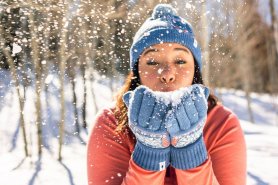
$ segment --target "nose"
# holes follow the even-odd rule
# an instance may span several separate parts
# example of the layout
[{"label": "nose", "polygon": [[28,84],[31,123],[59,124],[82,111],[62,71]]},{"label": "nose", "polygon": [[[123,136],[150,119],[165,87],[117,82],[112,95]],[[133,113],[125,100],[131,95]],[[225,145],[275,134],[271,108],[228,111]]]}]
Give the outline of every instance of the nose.
[{"label": "nose", "polygon": [[169,65],[165,66],[161,73],[160,78],[161,82],[166,83],[170,83],[175,81],[175,72],[174,67],[168,66]]}]

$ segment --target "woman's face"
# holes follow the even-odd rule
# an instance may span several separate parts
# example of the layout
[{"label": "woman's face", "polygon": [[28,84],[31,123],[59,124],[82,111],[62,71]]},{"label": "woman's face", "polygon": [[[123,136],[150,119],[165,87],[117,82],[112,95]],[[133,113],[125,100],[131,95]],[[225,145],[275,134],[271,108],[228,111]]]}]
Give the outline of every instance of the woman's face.
[{"label": "woman's face", "polygon": [[173,91],[183,87],[189,86],[192,84],[194,75],[194,58],[190,50],[183,46],[179,44],[173,43],[163,43],[154,45],[144,51],[140,57],[138,67],[141,84],[146,86],[155,91]]}]

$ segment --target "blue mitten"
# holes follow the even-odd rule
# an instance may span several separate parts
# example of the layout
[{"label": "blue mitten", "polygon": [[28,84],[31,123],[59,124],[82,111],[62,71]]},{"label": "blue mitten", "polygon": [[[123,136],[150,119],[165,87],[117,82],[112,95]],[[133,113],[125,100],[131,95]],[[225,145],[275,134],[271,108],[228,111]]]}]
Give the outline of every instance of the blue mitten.
[{"label": "blue mitten", "polygon": [[128,109],[129,126],[135,136],[137,140],[133,154],[133,158],[134,162],[143,168],[149,170],[156,171],[160,171],[165,169],[169,165],[170,157],[170,139],[169,134],[164,126],[163,121],[167,113],[168,105],[161,101],[153,95],[151,90],[150,90],[144,86],[138,86],[134,91],[130,91],[123,95],[123,99]]},{"label": "blue mitten", "polygon": [[167,129],[170,134],[171,140],[171,165],[176,168],[184,170],[194,168],[202,164],[207,158],[207,152],[205,144],[203,138],[203,129],[207,116],[207,107],[208,109],[207,100],[209,93],[208,88],[198,84],[194,84],[184,90],[183,95],[180,100],[180,102],[175,102],[172,111],[167,116],[165,123]]}]

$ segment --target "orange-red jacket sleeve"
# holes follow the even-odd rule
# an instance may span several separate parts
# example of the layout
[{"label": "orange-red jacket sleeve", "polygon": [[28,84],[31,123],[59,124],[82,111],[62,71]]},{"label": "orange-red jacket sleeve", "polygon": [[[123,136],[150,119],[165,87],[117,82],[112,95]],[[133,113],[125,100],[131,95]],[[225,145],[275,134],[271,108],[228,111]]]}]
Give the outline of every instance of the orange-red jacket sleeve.
[{"label": "orange-red jacket sleeve", "polygon": [[219,184],[215,176],[212,166],[212,164],[210,156],[208,156],[208,159],[201,165],[195,168],[187,170],[184,170],[176,169],[177,183],[180,185],[193,185],[197,184],[204,185],[219,185]]},{"label": "orange-red jacket sleeve", "polygon": [[94,126],[90,134],[87,146],[87,165],[88,185],[103,185],[101,184],[109,185],[135,185],[150,184],[160,185],[164,184],[164,181],[166,170],[157,172],[149,171],[143,169],[136,165],[131,158],[131,154],[133,149],[133,144],[129,140],[125,134],[119,134],[115,133],[116,123],[115,119],[111,110],[105,110],[97,116]]}]

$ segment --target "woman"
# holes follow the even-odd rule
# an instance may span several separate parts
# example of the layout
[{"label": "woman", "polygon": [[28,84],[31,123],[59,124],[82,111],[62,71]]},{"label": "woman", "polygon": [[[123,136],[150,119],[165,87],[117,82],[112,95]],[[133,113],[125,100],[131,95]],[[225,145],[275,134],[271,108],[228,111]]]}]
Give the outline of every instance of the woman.
[{"label": "woman", "polygon": [[218,103],[216,97],[209,93],[209,89],[203,85],[201,74],[201,51],[195,38],[190,24],[182,18],[176,15],[176,11],[169,5],[161,4],[156,6],[151,17],[147,19],[135,35],[130,51],[130,66],[132,71],[118,96],[115,107],[103,110],[98,115],[89,138],[87,155],[88,183],[96,185],[105,184],[117,185],[168,184],[201,184],[242,185],[246,183],[246,148],[243,133],[237,118],[232,112]]}]

